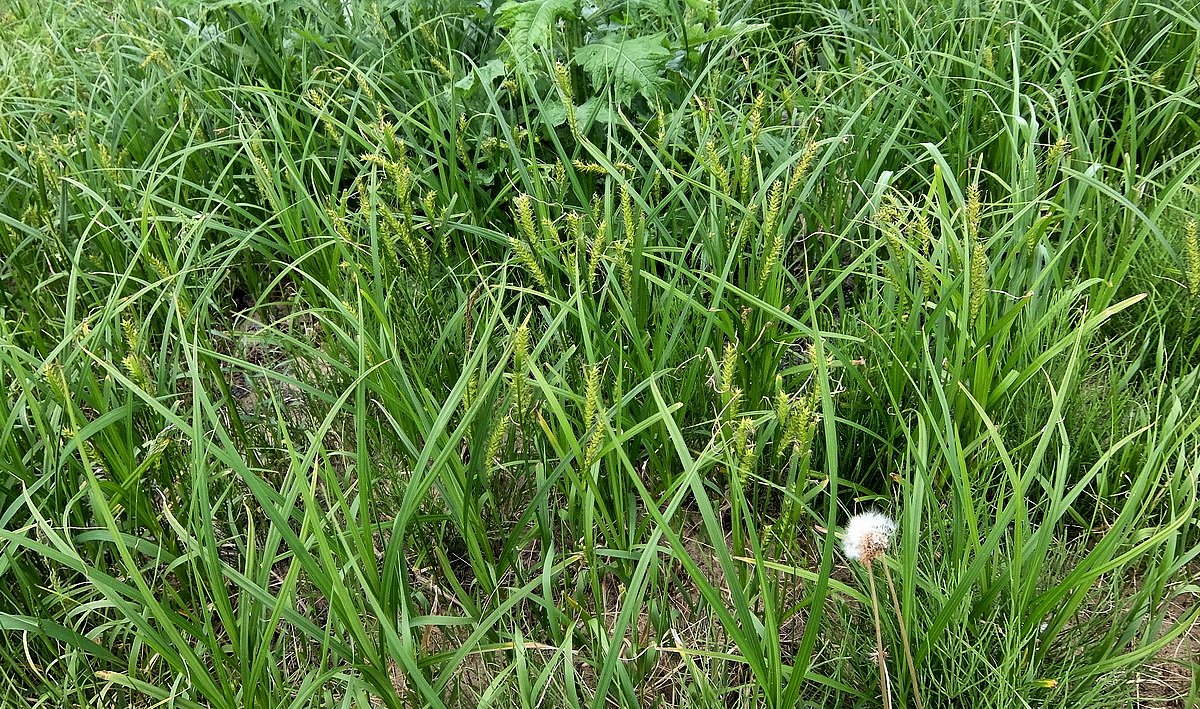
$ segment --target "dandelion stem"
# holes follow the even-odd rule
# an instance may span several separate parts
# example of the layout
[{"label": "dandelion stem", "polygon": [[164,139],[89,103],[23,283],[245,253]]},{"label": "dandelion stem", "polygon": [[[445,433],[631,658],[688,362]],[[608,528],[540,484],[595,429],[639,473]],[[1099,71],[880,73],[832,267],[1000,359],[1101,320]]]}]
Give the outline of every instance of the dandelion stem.
[{"label": "dandelion stem", "polygon": [[923,709],[923,701],[918,686],[915,664],[912,657],[905,619],[901,609],[890,569],[885,560],[883,560],[884,573],[889,589],[891,597],[897,616],[897,621],[900,628],[903,649],[911,680],[917,709]]},{"label": "dandelion stem", "polygon": [[891,709],[890,686],[886,663],[886,657],[883,643],[880,616],[872,564],[870,559],[866,559],[866,563],[870,588],[877,646],[876,651],[876,657],[879,670],[882,700],[884,709]]}]

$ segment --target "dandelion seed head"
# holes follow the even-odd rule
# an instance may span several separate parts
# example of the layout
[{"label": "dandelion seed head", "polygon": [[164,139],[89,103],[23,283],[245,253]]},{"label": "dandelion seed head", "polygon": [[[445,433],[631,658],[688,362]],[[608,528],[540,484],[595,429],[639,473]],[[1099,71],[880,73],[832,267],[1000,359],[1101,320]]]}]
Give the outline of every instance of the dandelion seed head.
[{"label": "dandelion seed head", "polygon": [[853,516],[847,523],[843,540],[843,549],[848,559],[868,564],[877,556],[885,552],[888,548],[896,527],[895,522],[886,515],[875,511],[869,511]]}]

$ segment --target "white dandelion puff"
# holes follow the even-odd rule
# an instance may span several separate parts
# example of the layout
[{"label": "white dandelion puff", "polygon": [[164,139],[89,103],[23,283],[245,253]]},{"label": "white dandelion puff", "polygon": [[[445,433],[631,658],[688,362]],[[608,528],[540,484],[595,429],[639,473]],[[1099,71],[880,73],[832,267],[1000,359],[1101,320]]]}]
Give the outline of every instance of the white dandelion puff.
[{"label": "white dandelion puff", "polygon": [[877,556],[885,552],[888,548],[896,528],[895,522],[886,515],[875,511],[869,511],[853,516],[847,523],[843,540],[843,548],[847,558],[868,565]]}]

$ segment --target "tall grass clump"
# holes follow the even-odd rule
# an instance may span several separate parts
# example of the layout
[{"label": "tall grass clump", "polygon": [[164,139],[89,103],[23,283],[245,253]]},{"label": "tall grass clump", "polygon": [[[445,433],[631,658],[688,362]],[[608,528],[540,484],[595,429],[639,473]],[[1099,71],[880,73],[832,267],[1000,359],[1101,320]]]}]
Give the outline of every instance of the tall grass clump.
[{"label": "tall grass clump", "polygon": [[[874,706],[1189,706],[1197,701],[1200,437],[1200,10],[1195,3],[1117,2],[671,2],[512,0],[508,2],[13,0],[0,8],[0,592],[0,705],[29,707]],[[872,509],[889,522],[881,544],[856,545],[851,516]]]}]

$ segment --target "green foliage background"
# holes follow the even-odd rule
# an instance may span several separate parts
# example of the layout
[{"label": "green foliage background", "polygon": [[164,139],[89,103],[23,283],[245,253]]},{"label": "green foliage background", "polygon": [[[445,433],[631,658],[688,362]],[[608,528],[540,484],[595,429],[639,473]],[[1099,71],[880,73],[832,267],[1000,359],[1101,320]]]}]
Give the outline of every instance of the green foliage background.
[{"label": "green foliage background", "polygon": [[[1200,121],[1200,6],[1147,0],[774,2],[513,0],[509,2],[14,0],[0,8],[0,589],[0,697],[4,706],[335,707],[478,706],[878,706],[885,693],[898,706],[970,706],[1185,706],[1196,702],[1200,331]],[[865,570],[843,558],[838,536],[849,514],[874,507],[893,515],[900,529],[887,557],[900,611],[883,613],[891,685],[880,687]],[[902,660],[902,627],[911,643],[913,671]]]}]

